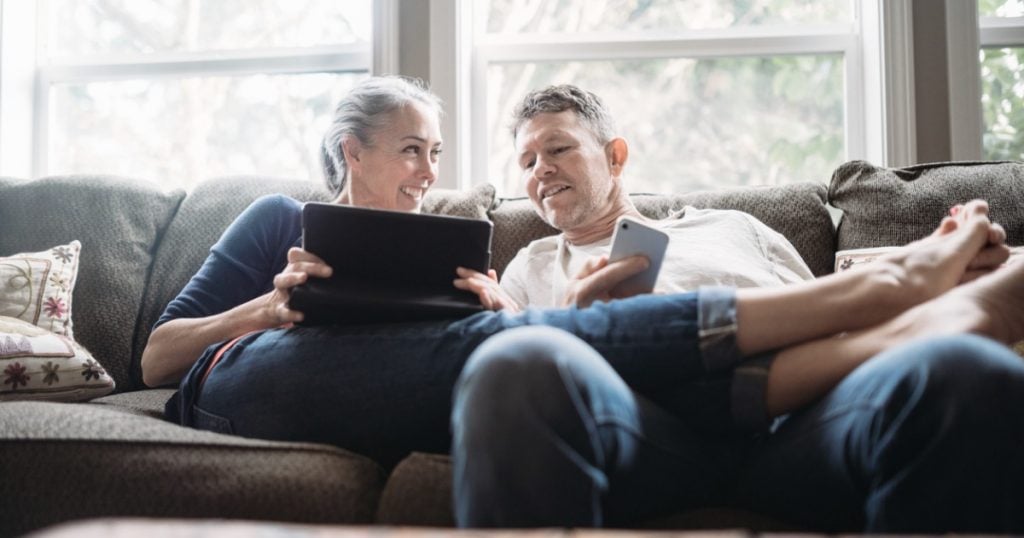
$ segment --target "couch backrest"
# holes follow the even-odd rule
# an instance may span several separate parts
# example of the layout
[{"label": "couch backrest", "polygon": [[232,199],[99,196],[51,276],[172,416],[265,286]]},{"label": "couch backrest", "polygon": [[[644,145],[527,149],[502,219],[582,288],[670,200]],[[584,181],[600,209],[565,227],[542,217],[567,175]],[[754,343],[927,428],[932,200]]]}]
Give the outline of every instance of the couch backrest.
[{"label": "couch backrest", "polygon": [[[79,239],[83,246],[79,276],[72,308],[76,339],[91,351],[114,377],[120,392],[143,388],[139,360],[152,327],[168,303],[198,269],[225,228],[251,202],[264,194],[283,193],[304,201],[327,201],[331,196],[315,183],[262,177],[230,177],[206,181],[187,196],[181,192],[164,193],[141,182],[109,176],[61,176],[31,182],[0,177],[0,255],[38,251]],[[789,237],[816,275],[830,270],[835,241],[830,220],[823,204],[824,186],[815,184],[768,188],[747,188],[674,195],[632,195],[642,213],[658,219],[686,205],[744,210]],[[494,188],[486,184],[464,192],[433,190],[424,202],[425,211],[474,218],[490,218],[495,224],[492,265],[500,272],[517,251],[530,241],[556,232],[537,217],[527,199],[494,199]]]},{"label": "couch backrest", "polygon": [[132,338],[139,315],[146,282],[157,245],[184,196],[182,192],[163,193],[138,181],[109,176],[83,176],[50,177],[32,181],[0,178],[0,257],[22,252],[37,252],[75,240],[81,241],[82,248],[78,276],[73,295],[71,313],[75,339],[93,353],[121,388],[129,386],[129,361],[132,351]]}]

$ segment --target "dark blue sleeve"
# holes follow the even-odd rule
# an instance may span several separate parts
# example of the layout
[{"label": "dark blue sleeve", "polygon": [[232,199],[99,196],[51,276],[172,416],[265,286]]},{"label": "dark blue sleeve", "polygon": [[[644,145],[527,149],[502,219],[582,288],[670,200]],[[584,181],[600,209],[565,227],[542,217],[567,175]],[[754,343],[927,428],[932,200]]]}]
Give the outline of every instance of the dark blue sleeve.
[{"label": "dark blue sleeve", "polygon": [[225,311],[270,291],[273,286],[273,277],[287,265],[287,251],[292,246],[299,246],[301,242],[301,202],[283,195],[269,195],[257,199],[232,222],[215,245],[211,247],[209,257],[174,300],[170,302],[153,329],[172,319],[204,317]]}]

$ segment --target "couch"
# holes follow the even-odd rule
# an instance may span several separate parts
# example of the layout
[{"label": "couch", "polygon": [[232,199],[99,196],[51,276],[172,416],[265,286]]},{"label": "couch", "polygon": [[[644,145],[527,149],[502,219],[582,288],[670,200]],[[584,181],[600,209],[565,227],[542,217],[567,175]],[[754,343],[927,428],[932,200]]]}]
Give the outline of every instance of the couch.
[{"label": "couch", "polygon": [[[310,182],[258,177],[233,177],[207,181],[189,193],[162,191],[127,178],[103,176],[58,176],[31,181],[0,177],[0,257],[37,251],[78,239],[82,247],[71,315],[75,341],[93,354],[116,385],[114,393],[82,402],[3,401],[0,410],[0,535],[16,535],[59,522],[105,516],[204,517],[320,523],[451,526],[450,462],[444,454],[412,453],[391,469],[342,448],[313,444],[263,441],[188,429],[162,420],[163,408],[173,388],[147,388],[141,381],[139,359],[154,321],[202,262],[223,229],[257,196],[279,192],[304,200],[327,200],[328,194]],[[837,169],[829,185],[819,181],[780,186],[734,188],[692,193],[631,195],[642,213],[660,218],[685,205],[745,210],[788,237],[817,276],[832,272],[837,250],[902,244],[927,234],[952,203],[975,197],[989,197],[994,218],[1005,224],[1011,244],[1024,244],[1024,163],[940,163],[890,170],[856,160]],[[425,202],[426,211],[492,220],[494,224],[493,265],[500,272],[520,247],[554,231],[538,219],[525,198],[496,198],[492,187],[484,184],[465,192],[432,191]],[[733,527],[780,528],[768,519],[727,508],[681,513],[651,525],[681,528]]]}]

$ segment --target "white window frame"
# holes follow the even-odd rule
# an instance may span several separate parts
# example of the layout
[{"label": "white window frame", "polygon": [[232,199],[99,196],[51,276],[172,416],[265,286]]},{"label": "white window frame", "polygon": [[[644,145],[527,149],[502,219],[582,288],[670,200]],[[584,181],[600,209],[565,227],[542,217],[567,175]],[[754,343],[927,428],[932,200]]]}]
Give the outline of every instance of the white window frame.
[{"label": "white window frame", "polygon": [[[981,109],[981,75],[979,61],[980,48],[1001,47],[1024,47],[1024,17],[978,17],[976,0],[964,1],[971,10],[970,14],[962,17],[961,22],[964,27],[957,29],[962,32],[969,32],[973,29],[976,39],[964,46],[973,45],[973,68],[977,75],[974,81],[958,81],[957,87],[965,91],[976,91],[974,98],[968,102],[974,104],[965,113],[977,126],[976,146],[978,156],[970,158],[981,158],[982,152],[983,121]],[[966,150],[976,149],[964,143]]]},{"label": "white window frame", "polygon": [[45,6],[46,0],[0,0],[0,175],[33,178],[47,175],[50,86],[61,83],[79,83],[144,78],[176,78],[186,76],[236,76],[256,74],[284,74],[368,71],[375,74],[398,73],[399,31],[399,0],[374,0],[372,43],[363,43],[315,47],[149,54],[144,57],[97,56],[86,61],[50,63],[43,57],[46,32],[45,23],[38,15]]},{"label": "white window frame", "polygon": [[449,117],[457,118],[443,127],[447,155],[441,169],[441,178],[449,178],[448,185],[465,188],[476,182],[489,181],[487,163],[489,145],[486,110],[487,83],[485,70],[490,62],[517,61],[559,61],[680,57],[701,58],[787,54],[836,53],[844,54],[846,156],[852,159],[859,158],[886,165],[909,164],[916,155],[911,0],[852,0],[855,10],[854,23],[789,29],[765,28],[632,34],[592,36],[492,36],[473,31],[484,26],[478,23],[472,0],[431,0],[431,77],[434,88],[447,103]]},{"label": "white window frame", "polygon": [[982,138],[984,131],[981,101],[981,73],[979,57],[981,48],[1002,47],[1024,47],[1024,17],[978,17],[977,0],[945,0],[949,93],[951,156],[952,160],[981,160],[983,156]]}]

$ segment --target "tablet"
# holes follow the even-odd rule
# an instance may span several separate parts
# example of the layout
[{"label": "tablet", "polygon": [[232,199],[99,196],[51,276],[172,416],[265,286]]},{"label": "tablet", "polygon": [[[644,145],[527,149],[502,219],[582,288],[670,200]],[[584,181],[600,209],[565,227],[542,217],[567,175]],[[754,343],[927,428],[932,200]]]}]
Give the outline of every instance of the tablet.
[{"label": "tablet", "polygon": [[462,266],[486,273],[490,265],[492,225],[489,221],[448,216],[390,211],[326,203],[308,202],[302,209],[302,248],[318,256],[334,269],[330,279],[314,279],[293,289],[289,306],[306,314],[303,324],[313,325],[329,323],[353,324],[384,323],[460,318],[483,310],[475,293],[455,289],[456,268]]}]

